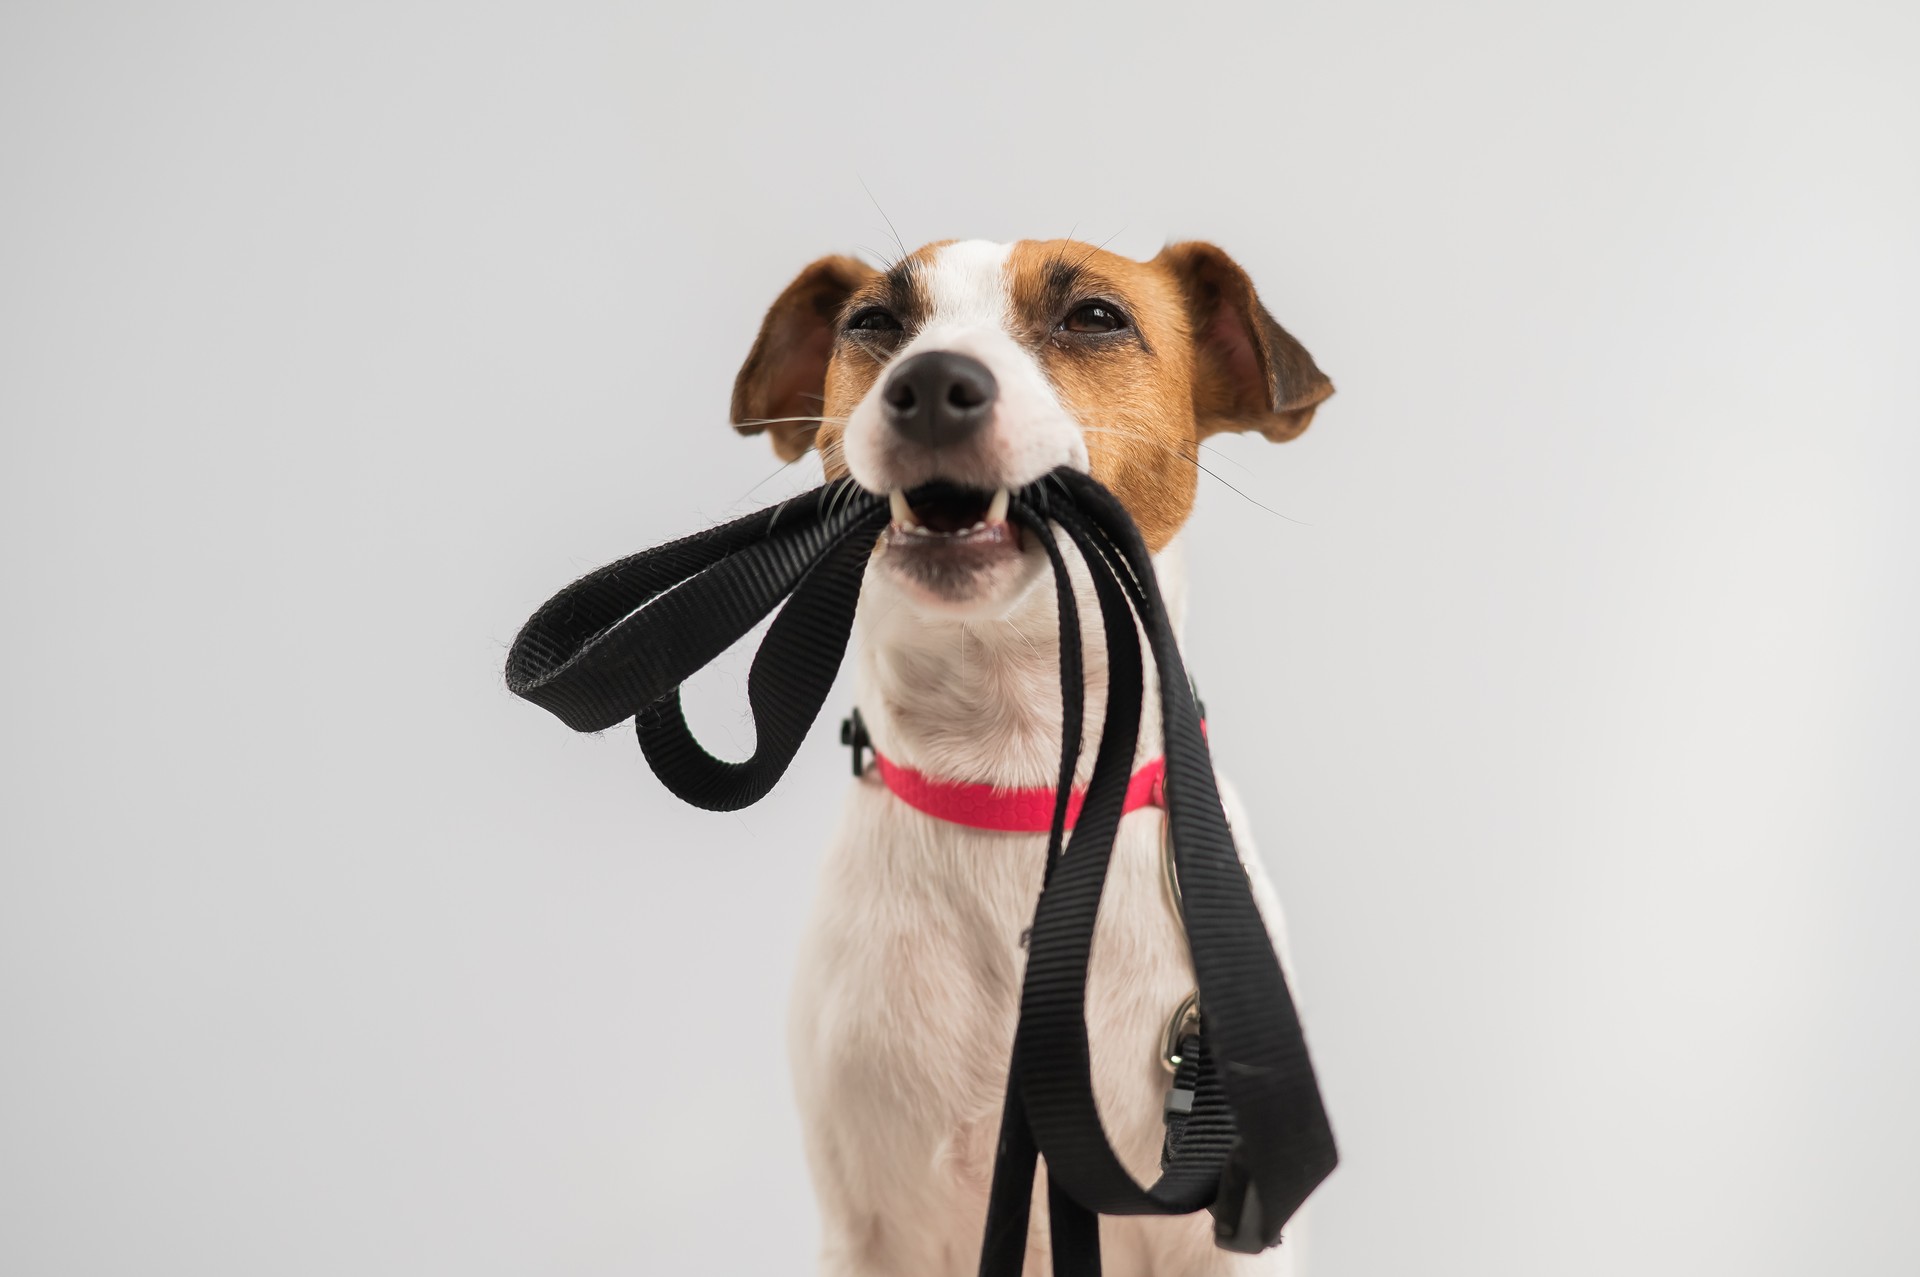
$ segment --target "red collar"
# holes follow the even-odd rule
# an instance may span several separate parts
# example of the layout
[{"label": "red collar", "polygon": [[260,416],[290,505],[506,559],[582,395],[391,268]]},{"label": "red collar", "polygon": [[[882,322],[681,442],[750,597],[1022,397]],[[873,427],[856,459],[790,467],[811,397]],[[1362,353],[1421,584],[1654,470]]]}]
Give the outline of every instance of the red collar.
[{"label": "red collar", "polygon": [[[894,762],[875,750],[872,756],[883,782],[897,797],[918,810],[942,820],[974,828],[999,831],[1045,833],[1050,830],[1056,797],[1055,787],[1006,788],[980,783],[936,779]],[[1164,758],[1154,758],[1140,767],[1130,778],[1123,814],[1148,806],[1163,807]],[[1075,788],[1070,796],[1066,824],[1070,831],[1075,825],[1085,797],[1084,788]]]},{"label": "red collar", "polygon": [[[857,770],[860,748],[868,749],[886,787],[909,806],[937,818],[968,827],[995,831],[1049,833],[1057,791],[1052,786],[1011,788],[979,783],[938,779],[892,761],[872,747],[856,717],[843,728],[844,737],[855,746]],[[1130,778],[1122,815],[1147,807],[1164,808],[1164,758],[1157,757],[1143,764]],[[1086,794],[1083,788],[1075,788],[1070,795],[1066,824],[1068,830],[1074,829]],[[1204,717],[1200,729],[1207,731]]]}]

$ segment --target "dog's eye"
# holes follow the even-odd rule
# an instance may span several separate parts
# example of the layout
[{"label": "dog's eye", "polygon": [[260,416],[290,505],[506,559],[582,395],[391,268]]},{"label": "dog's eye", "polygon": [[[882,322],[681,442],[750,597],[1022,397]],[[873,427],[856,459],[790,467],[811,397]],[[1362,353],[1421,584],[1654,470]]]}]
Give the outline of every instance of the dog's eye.
[{"label": "dog's eye", "polygon": [[1127,318],[1118,308],[1109,303],[1097,301],[1091,301],[1082,304],[1069,313],[1060,326],[1063,330],[1075,333],[1108,333],[1118,331],[1128,326]]},{"label": "dog's eye", "polygon": [[882,307],[874,306],[863,309],[852,317],[846,326],[849,331],[884,333],[901,331],[902,325],[894,315]]}]

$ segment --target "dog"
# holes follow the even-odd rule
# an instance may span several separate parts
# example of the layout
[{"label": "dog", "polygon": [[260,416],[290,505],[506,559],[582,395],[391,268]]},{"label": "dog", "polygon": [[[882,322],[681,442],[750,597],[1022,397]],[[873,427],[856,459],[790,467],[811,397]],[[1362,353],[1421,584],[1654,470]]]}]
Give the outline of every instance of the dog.
[{"label": "dog", "polygon": [[[976,1270],[1020,996],[1025,938],[1042,880],[1047,836],[1016,809],[1051,811],[1062,746],[1056,597],[1044,551],[1006,517],[1008,492],[1065,465],[1090,473],[1120,498],[1149,545],[1176,627],[1186,608],[1179,534],[1196,500],[1198,443],[1219,431],[1256,432],[1276,442],[1298,437],[1334,388],[1305,349],[1268,314],[1244,269],[1210,243],[1180,242],[1141,262],[1072,241],[931,243],[882,270],[842,255],[815,260],[773,302],[733,387],[732,422],[741,433],[765,433],[788,462],[817,449],[826,475],[890,498],[893,517],[866,570],[857,616],[856,707],[876,756],[849,791],[798,964],[790,1020],[790,1058],[824,1235],[819,1270],[826,1277],[961,1277]],[[1086,1002],[1094,1093],[1112,1146],[1140,1183],[1157,1178],[1169,1074],[1163,1058],[1195,983],[1164,858],[1164,813],[1147,806],[1122,818],[1096,930]],[[1297,1239],[1253,1258],[1218,1250],[1207,1214],[1101,1219],[1104,1271],[1112,1277],[1194,1277],[1292,1272]],[[1069,545],[1086,640],[1087,718],[1078,784],[1088,780],[1104,710],[1105,652],[1091,585]],[[1267,927],[1285,959],[1281,914],[1231,790],[1222,785],[1227,812]],[[1027,1274],[1051,1272],[1042,1185],[1028,1244]],[[1144,713],[1135,768],[1148,768],[1161,752],[1157,715]],[[1159,703],[1149,663],[1147,705]]]}]

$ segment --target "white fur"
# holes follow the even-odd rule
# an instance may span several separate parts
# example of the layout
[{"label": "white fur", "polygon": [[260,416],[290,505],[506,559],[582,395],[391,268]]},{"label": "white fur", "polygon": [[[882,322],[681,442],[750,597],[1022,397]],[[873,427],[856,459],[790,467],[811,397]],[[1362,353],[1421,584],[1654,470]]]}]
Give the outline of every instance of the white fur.
[{"label": "white fur", "polygon": [[[974,830],[926,816],[892,796],[873,769],[850,790],[799,962],[790,1029],[792,1062],[824,1232],[821,1272],[829,1277],[963,1277],[975,1273],[1025,957],[1021,942],[1040,888],[1046,836]],[[924,609],[879,559],[869,567],[858,616],[857,702],[879,748],[892,759],[939,777],[1021,786],[1048,785],[1056,778],[1061,746],[1056,618],[1050,576],[1024,578],[980,620]],[[1166,1021],[1194,984],[1183,938],[1161,882],[1161,812],[1148,808],[1122,820],[1096,931],[1086,1007],[1096,1094],[1111,1143],[1143,1185],[1157,1177],[1166,1077],[1158,1055]],[[946,248],[932,269],[935,318],[906,349],[961,348],[990,361],[1007,405],[1004,422],[1027,425],[1042,442],[999,441],[992,457],[1006,486],[1024,482],[1060,463],[1087,467],[1085,448],[1032,358],[1005,333],[1004,247],[971,243]],[[1233,1256],[1213,1246],[1210,1215],[1102,1220],[1104,1271],[1111,1277],[1204,1277],[1292,1273],[1297,1240],[1259,1257]],[[1085,640],[1090,700],[1082,773],[1090,769],[1104,706],[1105,647],[1090,584],[1069,545]],[[1177,627],[1184,612],[1184,576],[1177,542],[1158,557],[1158,573]],[[1049,1273],[1043,1188],[1037,1199],[1027,1273]],[[1280,944],[1280,915],[1258,861],[1248,860],[1259,903]],[[885,465],[877,449],[860,454],[854,438],[871,405],[862,403],[848,429],[849,458]],[[1142,721],[1141,761],[1160,752],[1157,715]],[[1251,857],[1245,822],[1225,787],[1242,857]],[[890,477],[855,466],[856,478],[881,491]],[[1072,427],[1072,448],[1048,433],[1062,420]]]}]

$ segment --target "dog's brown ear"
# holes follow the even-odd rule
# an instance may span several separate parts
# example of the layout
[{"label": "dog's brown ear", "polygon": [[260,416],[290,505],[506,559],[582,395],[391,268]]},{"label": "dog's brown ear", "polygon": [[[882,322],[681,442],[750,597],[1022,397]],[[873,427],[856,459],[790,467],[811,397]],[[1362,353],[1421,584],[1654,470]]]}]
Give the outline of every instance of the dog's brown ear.
[{"label": "dog's brown ear", "polygon": [[810,448],[823,410],[825,382],[835,335],[834,323],[847,298],[874,275],[872,268],[847,256],[825,256],[805,268],[772,305],[734,385],[730,419],[740,434],[770,433],[776,454],[784,460],[797,460]]},{"label": "dog's brown ear", "polygon": [[1258,431],[1277,443],[1291,439],[1306,429],[1318,407],[1335,389],[1304,348],[1278,324],[1260,302],[1246,272],[1218,247],[1200,241],[1169,245],[1154,259],[1172,273],[1184,296],[1195,348],[1194,395],[1198,432],[1202,437],[1224,431]]}]

